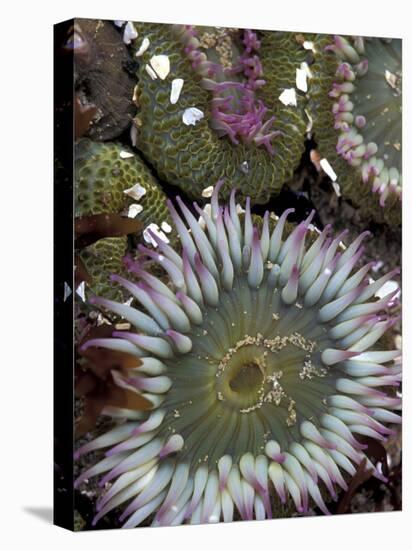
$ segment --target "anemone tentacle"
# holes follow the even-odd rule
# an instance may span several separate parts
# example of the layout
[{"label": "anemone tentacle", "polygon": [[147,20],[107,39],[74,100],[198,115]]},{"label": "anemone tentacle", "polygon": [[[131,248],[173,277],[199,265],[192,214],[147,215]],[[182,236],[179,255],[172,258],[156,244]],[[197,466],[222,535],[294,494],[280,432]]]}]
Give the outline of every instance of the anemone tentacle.
[{"label": "anemone tentacle", "polygon": [[378,220],[396,224],[400,223],[400,203],[402,179],[402,68],[401,39],[392,39],[336,36],[332,37],[318,36],[314,38],[315,62],[311,67],[312,74],[310,90],[309,110],[313,119],[313,131],[321,155],[328,159],[336,174],[343,193],[362,209],[364,213]]},{"label": "anemone tentacle", "polygon": [[[264,204],[291,177],[303,153],[306,122],[304,114],[304,97],[297,92],[297,105],[285,105],[278,99],[282,92],[295,86],[296,70],[304,59],[305,54],[296,42],[293,33],[261,33],[261,40],[253,31],[224,32],[230,42],[228,48],[234,52],[234,60],[230,67],[223,66],[214,47],[209,47],[210,29],[201,27],[169,26],[135,22],[135,26],[139,36],[132,48],[139,62],[136,101],[138,112],[135,122],[137,135],[136,146],[162,179],[181,188],[191,198],[198,198],[204,188],[204,181],[226,178],[227,184],[221,193],[226,197],[233,186],[238,188],[243,197],[250,196],[254,203]],[[169,71],[158,78],[152,67],[152,60],[162,58]],[[149,47],[141,54],[140,46],[144,39],[148,41]],[[176,82],[180,83],[179,96],[172,94]]]},{"label": "anemone tentacle", "polygon": [[[384,441],[390,432],[386,424],[399,423],[400,399],[390,390],[400,383],[399,352],[373,347],[393,321],[382,314],[396,297],[374,301],[374,295],[387,278],[370,283],[367,272],[356,267],[365,234],[344,250],[337,239],[327,238],[328,229],[306,242],[311,225],[312,214],[286,237],[283,230],[288,210],[269,231],[269,214],[260,231],[255,227],[248,203],[244,216],[238,215],[233,192],[229,207],[218,204],[220,181],[213,190],[211,214],[205,228],[194,223],[186,207],[178,200],[182,214],[171,208],[171,214],[182,243],[182,257],[151,249],[141,251],[167,270],[172,283],[168,286],[139,268],[134,271],[140,281],[135,285],[117,276],[116,281],[130,290],[144,308],[138,316],[133,305],[124,306],[122,313],[136,331],[115,331],[112,338],[89,340],[83,346],[119,349],[140,356],[142,364],[116,380],[141,393],[153,403],[153,410],[130,421],[123,410],[124,422],[77,450],[76,456],[103,449],[107,455],[78,478],[77,486],[89,477],[103,475],[101,485],[110,484],[97,503],[95,522],[111,510],[121,505],[123,527],[135,527],[150,517],[153,525],[173,525],[185,522],[194,523],[271,518],[280,503],[292,502],[298,513],[304,514],[312,504],[328,514],[326,493],[334,500],[338,490],[347,488],[347,483],[363,458],[377,479],[386,480],[380,469],[367,459],[360,435]],[[104,301],[101,306],[118,312],[113,302]]]}]

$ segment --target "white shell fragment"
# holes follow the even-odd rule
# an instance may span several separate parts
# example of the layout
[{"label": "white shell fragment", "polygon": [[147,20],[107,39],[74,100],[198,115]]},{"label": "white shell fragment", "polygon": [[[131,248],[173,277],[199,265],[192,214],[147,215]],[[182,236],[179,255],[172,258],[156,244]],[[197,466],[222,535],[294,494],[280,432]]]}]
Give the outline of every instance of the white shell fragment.
[{"label": "white shell fragment", "polygon": [[86,300],[85,291],[85,281],[82,281],[79,285],[76,290],[76,294],[80,297],[83,302],[87,301]]},{"label": "white shell fragment", "polygon": [[212,196],[213,191],[214,187],[213,186],[209,186],[209,187],[203,189],[202,194],[201,192],[202,197],[209,198]]},{"label": "white shell fragment", "polygon": [[128,330],[131,328],[131,324],[126,322],[124,323],[117,323],[114,325],[115,329],[119,331],[124,330]]},{"label": "white shell fragment", "polygon": [[314,43],[311,41],[304,41],[303,44],[303,48],[307,50],[310,50],[315,51]]},{"label": "white shell fragment", "polygon": [[279,99],[284,105],[288,106],[292,105],[293,106],[297,106],[297,101],[296,92],[295,88],[289,88],[291,89],[286,89],[280,94]]},{"label": "white shell fragment", "polygon": [[308,79],[313,78],[313,74],[307,62],[302,62],[300,68],[301,70],[305,71]]},{"label": "white shell fragment", "polygon": [[172,227],[166,222],[164,220],[161,224],[161,228],[164,232],[169,233],[172,231]]},{"label": "white shell fragment", "polygon": [[170,103],[172,104],[176,104],[180,96],[181,91],[183,87],[184,81],[184,80],[180,78],[176,78],[175,80],[174,78],[171,84]]},{"label": "white shell fragment", "polygon": [[378,260],[371,268],[373,272],[377,272],[378,271],[384,266],[384,262],[382,260]]},{"label": "white shell fragment", "polygon": [[308,90],[307,78],[311,79],[313,75],[307,63],[306,62],[302,62],[300,68],[296,69],[296,87],[300,90],[306,93]]},{"label": "white shell fragment", "polygon": [[138,134],[136,126],[133,124],[132,123],[130,130],[130,138],[133,146],[136,147],[138,139]]},{"label": "white shell fragment", "polygon": [[388,70],[385,70],[385,79],[389,85],[390,86],[394,89],[396,88],[397,84],[397,79],[396,75],[392,73]]},{"label": "white shell fragment", "polygon": [[125,27],[123,37],[123,42],[128,45],[129,44],[134,40],[137,38],[138,34],[133,23],[134,22],[128,21]]},{"label": "white shell fragment", "polygon": [[169,239],[156,223],[152,223],[147,226],[143,232],[143,237],[146,242],[150,244],[152,244],[152,246],[156,248],[158,246],[156,242],[152,237],[150,234],[150,231],[157,235],[158,237],[166,243],[169,243]]},{"label": "white shell fragment", "polygon": [[124,194],[125,194],[138,201],[146,194],[146,189],[143,187],[138,183],[135,184],[135,185],[128,189],[124,190]]},{"label": "white shell fragment", "polygon": [[99,312],[97,319],[97,326],[107,325],[111,325],[111,322],[100,313]]},{"label": "white shell fragment", "polygon": [[160,79],[163,80],[167,77],[170,71],[170,63],[168,55],[154,55],[150,60],[150,64],[152,68]]},{"label": "white shell fragment", "polygon": [[241,171],[245,174],[248,174],[249,170],[249,165],[247,161],[243,161],[240,166]]},{"label": "white shell fragment", "polygon": [[[205,229],[206,225],[206,223],[203,217],[204,216],[199,216],[198,221],[199,226],[203,229]],[[210,218],[211,214],[211,205],[212,204],[208,203],[204,206],[203,210],[205,213],[209,215]]]},{"label": "white shell fragment", "polygon": [[157,79],[157,75],[155,71],[154,71],[150,65],[146,64],[145,67],[145,69],[146,71],[153,80]]},{"label": "white shell fragment", "polygon": [[115,20],[113,21],[115,25],[115,26],[120,27],[122,27],[126,22],[127,21],[119,20]]},{"label": "white shell fragment", "polygon": [[330,177],[332,181],[336,181],[337,180],[337,176],[332,167],[326,158],[324,158],[320,160],[320,165],[324,172]]},{"label": "white shell fragment", "polygon": [[136,203],[129,205],[128,213],[128,217],[131,218],[136,218],[138,214],[142,212],[143,210],[143,206],[139,204],[134,204]]},{"label": "white shell fragment", "polygon": [[306,131],[309,135],[311,133],[313,126],[313,119],[310,114],[308,110],[306,109],[305,108],[305,113],[308,119],[308,123],[306,127]]},{"label": "white shell fragment", "polygon": [[184,110],[182,118],[184,124],[187,125],[194,125],[204,117],[204,113],[199,109],[195,107],[191,107]]},{"label": "white shell fragment", "polygon": [[341,196],[341,192],[339,183],[336,181],[332,181],[332,186],[336,195],[339,197]]},{"label": "white shell fragment", "polygon": [[119,154],[120,158],[125,159],[131,158],[134,157],[134,154],[130,152],[122,150]]},{"label": "white shell fragment", "polygon": [[150,46],[150,42],[148,38],[146,37],[144,37],[140,46],[138,50],[136,51],[135,56],[135,57],[139,57],[143,55],[149,47]]},{"label": "white shell fragment", "polygon": [[390,281],[385,282],[382,286],[374,295],[378,298],[383,298],[392,292],[396,290],[399,290],[399,285],[396,281],[392,280],[388,280]]},{"label": "white shell fragment", "polygon": [[308,89],[307,82],[307,74],[305,70],[297,68],[296,71],[296,87],[300,90],[306,93]]}]

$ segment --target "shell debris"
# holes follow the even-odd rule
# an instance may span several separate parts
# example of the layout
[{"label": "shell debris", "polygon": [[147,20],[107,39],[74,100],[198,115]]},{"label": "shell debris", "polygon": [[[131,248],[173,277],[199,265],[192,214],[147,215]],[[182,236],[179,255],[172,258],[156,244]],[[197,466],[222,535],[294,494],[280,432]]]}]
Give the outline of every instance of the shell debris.
[{"label": "shell debris", "polygon": [[121,159],[126,159],[134,157],[134,154],[128,151],[121,150],[123,151],[120,151],[119,155]]},{"label": "shell debris", "polygon": [[142,205],[133,203],[133,204],[130,205],[128,211],[128,217],[131,218],[136,218],[138,214],[142,212],[143,211],[143,207]]},{"label": "shell debris", "polygon": [[212,186],[210,186],[204,189],[203,190],[201,194],[203,196],[201,197],[210,198],[212,195],[214,187]]},{"label": "shell debris", "polygon": [[139,57],[143,55],[146,52],[150,45],[150,40],[146,37],[144,37],[140,46],[138,50],[136,51],[135,56],[135,57]]},{"label": "shell debris", "polygon": [[182,117],[183,123],[186,125],[194,125],[204,117],[204,113],[199,109],[195,107],[191,107],[184,110]]},{"label": "shell debris", "polygon": [[151,232],[153,233],[166,243],[169,243],[169,239],[156,223],[152,223],[147,226],[143,232],[143,237],[146,242],[150,244],[155,248],[158,246],[157,242],[152,238]]},{"label": "shell debris", "polygon": [[176,104],[180,96],[181,91],[183,87],[184,81],[184,80],[180,78],[176,78],[175,80],[174,78],[171,84],[170,101],[171,104]]},{"label": "shell debris", "polygon": [[288,88],[290,89],[286,89],[280,94],[279,99],[285,106],[297,106],[297,101],[296,92],[295,88]]},{"label": "shell debris", "polygon": [[123,191],[124,193],[125,194],[138,201],[146,194],[146,189],[138,183],[135,184],[135,185],[130,188]]},{"label": "shell debris", "polygon": [[125,27],[123,37],[123,42],[127,45],[131,44],[131,42],[137,38],[138,34],[133,23],[134,22],[128,21]]},{"label": "shell debris", "polygon": [[151,67],[159,78],[163,80],[167,77],[170,71],[170,61],[168,55],[154,55],[150,60]]}]

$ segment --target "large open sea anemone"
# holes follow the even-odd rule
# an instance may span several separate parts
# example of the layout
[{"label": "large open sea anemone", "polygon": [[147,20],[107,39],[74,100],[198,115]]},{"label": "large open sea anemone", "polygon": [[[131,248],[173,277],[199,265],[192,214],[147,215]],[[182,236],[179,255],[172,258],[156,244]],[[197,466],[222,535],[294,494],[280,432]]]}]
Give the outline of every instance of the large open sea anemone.
[{"label": "large open sea anemone", "polygon": [[146,521],[161,525],[272,518],[281,504],[292,503],[298,513],[305,514],[312,505],[328,514],[327,502],[343,489],[363,459],[378,479],[386,480],[378,464],[372,464],[358,435],[383,441],[391,431],[385,424],[400,423],[400,416],[394,412],[401,405],[395,391],[400,379],[399,351],[385,350],[379,340],[396,321],[385,313],[396,298],[396,291],[376,299],[375,294],[394,273],[389,273],[375,282],[368,277],[372,263],[358,267],[367,231],[346,248],[341,245],[342,235],[332,236],[328,227],[318,234],[311,224],[312,214],[287,235],[284,228],[290,208],[276,220],[266,211],[260,230],[254,225],[248,198],[244,212],[236,204],[234,190],[226,207],[217,202],[221,181],[214,188],[210,209],[199,210],[200,223],[178,197],[181,216],[169,201],[169,209],[182,244],[181,253],[159,239],[156,250],[139,245],[142,257],[148,256],[164,269],[170,282],[169,286],[145,270],[141,261],[129,262],[129,268],[138,279],[136,283],[114,274],[112,280],[128,290],[139,308],[94,296],[91,302],[130,321],[133,331],[114,331],[111,338],[91,339],[82,348],[98,347],[125,352],[139,358],[141,365],[124,375],[116,372],[116,384],[142,394],[154,404],[150,413],[122,409],[110,411],[120,420],[115,428],[78,448],[76,456],[106,448],[106,456],[81,474],[75,486],[94,476],[101,475],[100,484],[105,490],[97,501],[95,523],[111,510],[121,507],[120,520],[124,527],[134,527]]}]

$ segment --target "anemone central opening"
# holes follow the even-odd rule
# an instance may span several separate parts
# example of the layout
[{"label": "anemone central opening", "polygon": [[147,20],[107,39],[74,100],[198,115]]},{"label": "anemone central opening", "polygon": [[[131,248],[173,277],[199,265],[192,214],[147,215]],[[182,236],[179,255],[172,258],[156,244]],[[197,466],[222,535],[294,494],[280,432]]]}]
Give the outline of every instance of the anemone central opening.
[{"label": "anemone central opening", "polygon": [[261,369],[257,363],[250,362],[241,366],[240,368],[229,381],[229,385],[232,391],[241,395],[244,395],[256,392],[261,387],[263,380],[263,374]]}]

